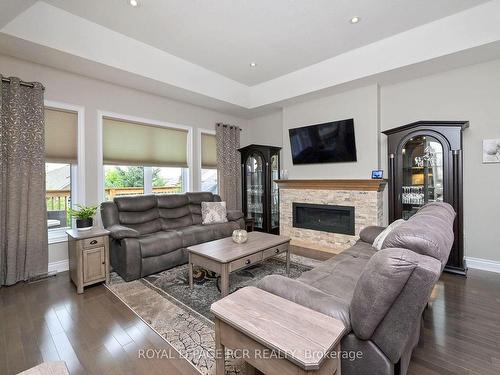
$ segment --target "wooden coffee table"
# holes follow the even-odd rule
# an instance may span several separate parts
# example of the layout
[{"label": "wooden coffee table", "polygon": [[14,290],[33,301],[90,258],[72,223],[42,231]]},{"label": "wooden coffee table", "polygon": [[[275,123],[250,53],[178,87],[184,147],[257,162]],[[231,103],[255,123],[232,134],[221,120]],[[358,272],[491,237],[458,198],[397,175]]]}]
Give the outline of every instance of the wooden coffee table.
[{"label": "wooden coffee table", "polygon": [[265,374],[299,375],[303,374],[326,375],[340,375],[341,363],[339,356],[340,342],[346,331],[344,325],[341,321],[254,287],[245,287],[212,304],[211,311],[215,316],[216,368],[216,375],[225,374],[225,347],[232,349],[236,353],[241,353],[246,365],[246,375],[254,374],[255,368]]},{"label": "wooden coffee table", "polygon": [[259,232],[250,232],[246,243],[240,244],[234,243],[231,237],[208,242],[193,246],[187,248],[189,255],[189,286],[193,289],[193,266],[196,265],[219,274],[221,278],[221,293],[222,297],[227,296],[229,289],[229,275],[230,273],[260,262],[275,255],[286,252],[286,273],[289,275],[290,266],[289,237],[275,235]]}]

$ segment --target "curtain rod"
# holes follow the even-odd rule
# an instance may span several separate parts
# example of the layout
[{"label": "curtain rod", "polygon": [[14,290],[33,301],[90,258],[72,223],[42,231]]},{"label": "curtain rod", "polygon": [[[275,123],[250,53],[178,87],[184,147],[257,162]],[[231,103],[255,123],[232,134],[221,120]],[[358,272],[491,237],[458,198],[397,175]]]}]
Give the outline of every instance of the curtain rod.
[{"label": "curtain rod", "polygon": [[220,126],[232,128],[237,128],[241,131],[244,129],[238,128],[240,127],[230,125],[222,124],[217,124],[215,125]]},{"label": "curtain rod", "polygon": [[[34,84],[29,82],[21,81],[20,80],[20,85],[23,86],[33,88],[34,86]],[[1,80],[2,82],[11,83],[11,79],[2,77]],[[45,90],[45,87],[42,86],[42,90]]]}]

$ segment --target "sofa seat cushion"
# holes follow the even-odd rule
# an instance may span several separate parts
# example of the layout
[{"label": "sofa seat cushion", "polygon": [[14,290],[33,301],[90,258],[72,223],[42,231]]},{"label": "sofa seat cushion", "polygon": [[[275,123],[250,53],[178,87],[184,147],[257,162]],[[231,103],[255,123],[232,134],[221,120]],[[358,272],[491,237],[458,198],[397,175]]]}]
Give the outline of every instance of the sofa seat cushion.
[{"label": "sofa seat cushion", "polygon": [[324,262],[319,266],[309,271],[303,273],[297,280],[301,281],[341,300],[349,305],[351,301],[357,281],[361,275],[363,270],[369,259],[360,257],[356,258],[351,255],[342,253]]},{"label": "sofa seat cushion", "polygon": [[191,246],[214,240],[215,239],[215,235],[212,229],[206,226],[208,225],[194,225],[188,227],[180,228],[176,229],[182,238],[182,243],[183,247]]},{"label": "sofa seat cushion", "polygon": [[349,311],[349,306],[343,301],[311,286],[296,280],[286,277],[278,275],[271,275],[264,278],[256,285],[261,289],[273,294],[329,316],[341,321],[349,332],[351,329]]},{"label": "sofa seat cushion", "polygon": [[237,229],[240,229],[239,223],[234,221],[231,222],[203,225],[205,228],[210,229],[212,230],[214,235],[214,239],[219,239],[228,237],[232,236],[232,232]]},{"label": "sofa seat cushion", "polygon": [[140,246],[142,258],[158,256],[182,248],[182,238],[178,232],[174,231],[160,231],[155,233],[139,237],[138,239]]}]

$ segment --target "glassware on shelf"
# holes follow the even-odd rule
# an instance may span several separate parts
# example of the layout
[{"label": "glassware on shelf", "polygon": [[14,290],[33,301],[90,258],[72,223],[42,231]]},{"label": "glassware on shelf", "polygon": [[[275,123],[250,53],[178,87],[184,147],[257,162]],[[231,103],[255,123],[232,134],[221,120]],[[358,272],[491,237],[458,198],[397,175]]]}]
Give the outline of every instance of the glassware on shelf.
[{"label": "glassware on shelf", "polygon": [[403,186],[402,188],[403,192],[402,197],[402,203],[405,204],[422,205],[425,203],[425,199],[424,188],[423,186]]},{"label": "glassware on shelf", "polygon": [[431,136],[416,136],[408,140],[404,146],[404,152],[402,153],[403,163],[403,169],[400,201],[403,207],[403,218],[407,219],[413,215],[419,207],[429,202],[438,201],[443,200],[443,182],[444,178],[443,173],[443,147],[439,140]]}]

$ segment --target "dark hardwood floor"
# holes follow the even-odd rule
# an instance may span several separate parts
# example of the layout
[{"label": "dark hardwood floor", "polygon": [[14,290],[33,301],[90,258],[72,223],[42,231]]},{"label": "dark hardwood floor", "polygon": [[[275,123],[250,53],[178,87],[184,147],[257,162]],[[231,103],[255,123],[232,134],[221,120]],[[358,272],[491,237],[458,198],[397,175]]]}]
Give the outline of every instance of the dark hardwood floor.
[{"label": "dark hardwood floor", "polygon": [[[75,288],[69,281],[68,273],[61,273],[54,277],[33,284],[20,284],[6,288],[0,288],[0,374],[15,374],[45,361],[64,360],[71,374],[163,374],[197,374],[186,360],[166,360],[161,358],[171,349],[168,344],[126,306],[102,285],[86,288],[84,295],[77,295]],[[140,349],[159,349],[160,359],[149,359],[139,358]]]},{"label": "dark hardwood floor", "polygon": [[[33,284],[21,284],[6,288],[0,288],[0,374],[14,374],[44,361],[64,360],[72,374],[195,374],[194,370],[184,359],[163,359],[151,360],[139,358],[139,349],[164,349],[163,354],[170,348],[163,340],[103,286],[88,287],[83,295],[77,295],[74,286],[69,282],[67,272]],[[410,369],[410,375],[455,374],[500,374],[500,274],[471,270],[468,279],[444,274],[436,289],[431,303],[425,314],[424,342],[415,350]]]}]

